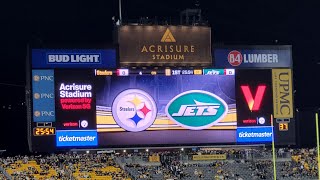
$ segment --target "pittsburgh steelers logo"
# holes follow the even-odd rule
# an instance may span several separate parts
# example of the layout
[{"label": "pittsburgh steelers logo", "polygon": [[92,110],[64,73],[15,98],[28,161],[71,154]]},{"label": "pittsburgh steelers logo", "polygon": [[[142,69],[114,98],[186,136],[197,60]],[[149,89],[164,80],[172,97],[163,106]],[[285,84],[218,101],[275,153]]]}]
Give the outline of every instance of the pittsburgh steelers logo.
[{"label": "pittsburgh steelers logo", "polygon": [[86,120],[82,120],[81,123],[80,123],[82,128],[87,128],[88,126],[88,121]]},{"label": "pittsburgh steelers logo", "polygon": [[144,91],[137,89],[130,89],[122,92],[116,97],[113,103],[112,108],[112,113],[115,120],[119,126],[128,131],[137,132],[142,131],[148,128],[152,125],[155,120],[157,113],[157,109],[156,104],[152,97]]}]

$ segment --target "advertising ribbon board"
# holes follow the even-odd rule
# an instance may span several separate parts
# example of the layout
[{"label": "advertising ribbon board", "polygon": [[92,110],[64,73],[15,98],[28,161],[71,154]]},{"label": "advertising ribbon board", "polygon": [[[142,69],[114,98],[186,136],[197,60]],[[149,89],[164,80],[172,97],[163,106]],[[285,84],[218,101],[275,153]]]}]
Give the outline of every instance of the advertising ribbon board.
[{"label": "advertising ribbon board", "polygon": [[195,161],[211,160],[225,160],[226,158],[226,154],[214,154],[212,155],[193,155],[193,158],[191,158]]}]

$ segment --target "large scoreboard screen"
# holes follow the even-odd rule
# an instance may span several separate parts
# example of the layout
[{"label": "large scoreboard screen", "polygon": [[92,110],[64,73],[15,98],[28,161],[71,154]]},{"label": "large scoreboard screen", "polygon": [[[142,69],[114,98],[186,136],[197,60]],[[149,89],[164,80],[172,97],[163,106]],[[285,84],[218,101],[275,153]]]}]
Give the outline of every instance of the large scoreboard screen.
[{"label": "large scoreboard screen", "polygon": [[[104,50],[92,50],[88,52],[72,50],[66,52],[33,50],[32,67],[30,74],[31,94],[31,105],[30,139],[32,151],[53,151],[80,148],[102,148],[186,145],[239,144],[258,143],[271,143],[273,131],[271,120],[271,116],[273,112],[273,86],[272,77],[274,73],[271,69],[261,70],[246,70],[202,68],[194,69],[165,68],[153,69],[117,69],[114,63],[105,63],[106,56],[111,61],[116,56],[111,56],[112,52]],[[279,131],[275,131],[276,136],[280,135]],[[46,61],[42,66],[39,62]],[[289,130],[293,129],[287,124]]]},{"label": "large scoreboard screen", "polygon": [[[33,111],[34,144],[47,144],[46,147],[57,148],[94,147],[112,147],[146,145],[194,144],[227,143],[236,143],[237,116],[235,92],[235,79],[234,70],[228,69],[211,69],[217,74],[211,75],[193,74],[204,70],[154,70],[150,71],[121,69],[116,70],[96,69],[56,69],[54,70],[33,70],[33,77],[39,76],[39,81],[32,82],[35,86],[51,82],[53,87],[43,85],[47,88],[39,89],[34,88]],[[41,79],[44,73],[54,74],[53,78]]]}]

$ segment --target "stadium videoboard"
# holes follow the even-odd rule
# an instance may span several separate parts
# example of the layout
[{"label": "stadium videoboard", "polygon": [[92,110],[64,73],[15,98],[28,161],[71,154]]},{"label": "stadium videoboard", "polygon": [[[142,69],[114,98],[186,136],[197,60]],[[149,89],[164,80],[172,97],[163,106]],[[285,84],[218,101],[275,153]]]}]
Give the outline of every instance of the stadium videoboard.
[{"label": "stadium videoboard", "polygon": [[[214,70],[222,74],[209,75],[193,74],[204,70],[169,70],[147,71],[130,71],[126,69],[113,70],[85,69],[54,69],[54,103],[55,110],[52,116],[34,108],[34,112],[39,111],[40,115],[34,115],[33,124],[34,129],[44,128],[44,132],[40,132],[41,135],[33,134],[34,148],[40,151],[41,148],[58,149],[88,147],[114,147],[152,145],[199,144],[215,144],[236,143],[236,135],[237,121],[235,91],[235,79],[234,70]],[[34,70],[33,76],[42,71],[49,70]],[[51,133],[45,133],[51,129],[55,130]],[[34,81],[33,84],[41,83],[41,81]],[[41,99],[34,99],[34,104]],[[46,144],[46,146],[39,146],[39,144]]]},{"label": "stadium videoboard", "polygon": [[[282,84],[291,80],[287,69],[274,70],[268,69],[257,69],[253,70],[241,69],[169,69],[115,69],[115,62],[105,62],[109,61],[115,61],[113,50],[94,50],[69,51],[53,50],[43,51],[35,50],[32,58],[31,85],[32,102],[30,128],[31,147],[32,151],[45,152],[78,148],[139,147],[185,145],[242,144],[270,143],[274,132],[276,144],[294,144],[294,118],[282,118],[291,114],[287,107],[291,107],[291,96],[283,96],[281,91],[292,92],[292,84],[283,89]],[[278,118],[274,120],[274,129],[271,125],[271,115],[276,112],[280,112]],[[281,103],[284,98],[289,102],[285,104]],[[278,109],[274,109],[274,103]],[[39,61],[43,61],[39,66]],[[280,76],[284,74],[288,76]]]}]

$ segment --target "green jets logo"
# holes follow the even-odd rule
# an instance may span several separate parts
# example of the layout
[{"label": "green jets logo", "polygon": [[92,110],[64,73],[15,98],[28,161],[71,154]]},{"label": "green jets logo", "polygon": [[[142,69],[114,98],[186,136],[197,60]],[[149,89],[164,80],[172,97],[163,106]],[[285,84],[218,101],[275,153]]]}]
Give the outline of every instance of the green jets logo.
[{"label": "green jets logo", "polygon": [[166,109],[166,115],[172,120],[183,127],[194,130],[199,130],[207,128],[217,123],[224,118],[228,111],[228,106],[224,100],[214,94],[206,91],[196,90],[192,90],[180,94],[175,97],[167,104]]}]

